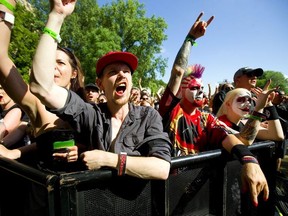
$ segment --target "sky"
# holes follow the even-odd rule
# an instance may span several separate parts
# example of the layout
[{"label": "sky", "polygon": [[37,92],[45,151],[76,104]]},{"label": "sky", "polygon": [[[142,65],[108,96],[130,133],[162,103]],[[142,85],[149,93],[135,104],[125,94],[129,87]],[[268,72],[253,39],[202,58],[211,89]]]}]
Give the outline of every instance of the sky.
[{"label": "sky", "polygon": [[[171,69],[177,53],[191,27],[202,10],[204,14],[201,19],[206,21],[213,15],[216,17],[208,27],[205,35],[197,40],[197,46],[192,48],[188,65],[199,64],[204,66],[205,70],[202,76],[206,90],[208,83],[214,88],[225,80],[232,82],[234,73],[241,67],[261,68],[265,71],[269,70],[281,72],[288,78],[288,0],[180,0],[139,0],[146,10],[146,17],[154,16],[163,18],[168,26],[165,32],[167,36],[167,40],[163,42],[162,51],[162,57],[168,59],[168,65],[165,76],[162,78],[164,82],[168,82],[170,75]],[[98,0],[98,2],[104,4],[110,2],[109,0]]]}]

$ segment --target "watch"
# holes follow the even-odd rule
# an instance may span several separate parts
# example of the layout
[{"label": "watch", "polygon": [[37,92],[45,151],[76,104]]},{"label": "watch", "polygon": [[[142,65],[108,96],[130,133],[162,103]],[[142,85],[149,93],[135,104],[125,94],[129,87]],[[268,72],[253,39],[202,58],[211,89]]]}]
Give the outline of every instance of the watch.
[{"label": "watch", "polygon": [[3,11],[0,10],[0,21],[5,21],[11,24],[13,28],[15,18],[14,15],[11,14],[7,12]]}]

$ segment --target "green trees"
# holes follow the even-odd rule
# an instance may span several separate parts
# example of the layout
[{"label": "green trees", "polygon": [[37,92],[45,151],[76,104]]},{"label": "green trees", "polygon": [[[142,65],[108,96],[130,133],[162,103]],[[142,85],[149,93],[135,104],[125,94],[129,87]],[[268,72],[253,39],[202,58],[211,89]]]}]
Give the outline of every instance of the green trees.
[{"label": "green trees", "polygon": [[[158,75],[164,76],[167,60],[162,58],[160,54],[162,42],[168,37],[163,32],[168,26],[162,18],[150,17],[146,17],[144,6],[137,1],[133,0],[126,1],[122,0],[115,1],[100,8],[96,0],[82,0],[77,2],[76,8],[74,13],[66,19],[61,31],[61,35],[62,39],[61,46],[68,47],[72,49],[80,60],[83,68],[86,74],[85,79],[86,83],[95,82],[95,64],[98,58],[109,51],[116,50],[128,51],[134,53],[139,59],[139,66],[137,70],[133,75],[133,79],[134,85],[138,85],[138,81],[141,76],[143,87],[149,87],[153,90],[164,82],[155,80]],[[41,0],[33,2],[33,6],[37,9],[39,20],[44,20],[47,15],[48,6],[46,1]],[[43,29],[45,22],[39,30]]]},{"label": "green trees", "polygon": [[16,18],[14,27],[12,31],[11,41],[9,49],[9,53],[14,62],[22,76],[27,83],[29,79],[29,72],[31,67],[35,49],[39,39],[38,29],[41,27],[41,23],[35,20],[35,16],[34,12],[21,5],[18,4],[16,8]]},{"label": "green trees", "polygon": [[[66,19],[61,32],[62,41],[60,45],[71,48],[79,59],[86,74],[86,83],[95,82],[95,64],[98,58],[107,52],[113,50],[119,50],[133,52],[139,59],[139,66],[133,77],[134,84],[138,86],[138,81],[141,76],[142,80],[142,85],[151,88],[155,93],[157,90],[157,86],[164,84],[162,80],[156,80],[157,75],[164,76],[167,60],[162,58],[160,54],[162,42],[168,37],[163,32],[168,26],[162,18],[150,17],[146,17],[144,6],[137,1],[131,0],[126,1],[122,0],[115,1],[100,8],[96,0],[82,0],[77,2],[76,9],[74,13]],[[28,81],[29,77],[29,71],[38,41],[46,20],[49,9],[49,2],[42,0],[32,0],[33,10],[28,10],[18,4],[17,8],[15,28],[13,30],[10,50],[10,54],[25,80]]]},{"label": "green trees", "polygon": [[[133,52],[139,59],[139,66],[133,77],[133,82],[137,87],[141,77],[143,87],[149,87],[154,94],[160,87],[166,85],[161,79],[157,80],[158,77],[163,77],[167,66],[167,60],[161,56],[161,48],[163,41],[168,38],[164,33],[167,25],[163,18],[153,16],[147,17],[144,5],[135,0],[116,0],[101,7],[98,4],[96,0],[82,0],[77,2],[75,12],[70,16],[66,20],[61,31],[62,41],[60,45],[64,47],[68,47],[72,49],[80,60],[83,68],[86,74],[86,83],[95,82],[95,64],[98,58],[107,52],[113,50],[119,50]],[[37,43],[44,27],[49,9],[49,2],[42,0],[31,0],[31,4],[33,8],[27,4],[25,8],[18,3],[17,7],[15,27],[12,32],[12,37],[10,49],[10,54],[24,79],[28,82],[29,76],[29,72]],[[279,85],[287,94],[287,79],[279,72],[268,71],[258,83],[262,87],[267,79],[272,79],[272,87]]]},{"label": "green trees", "polygon": [[269,71],[265,71],[263,75],[257,82],[257,86],[261,87],[265,87],[264,86],[267,80],[271,79],[272,81],[270,87],[271,88],[281,87],[279,88],[284,91],[285,91],[286,94],[288,94],[288,79],[284,77],[284,76],[281,72]]}]

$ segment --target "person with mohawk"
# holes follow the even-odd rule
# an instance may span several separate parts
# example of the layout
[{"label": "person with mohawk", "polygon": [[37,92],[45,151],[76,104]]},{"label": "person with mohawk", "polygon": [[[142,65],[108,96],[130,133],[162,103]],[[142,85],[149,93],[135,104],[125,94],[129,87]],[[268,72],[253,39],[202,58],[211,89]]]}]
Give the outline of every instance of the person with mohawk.
[{"label": "person with mohawk", "polygon": [[200,65],[194,65],[187,68],[190,51],[192,46],[196,44],[195,40],[205,34],[207,26],[214,20],[214,15],[206,22],[201,20],[203,13],[202,11],[192,26],[177,55],[172,68],[170,78],[164,93],[160,101],[159,108],[159,112],[163,118],[164,129],[168,134],[173,146],[173,156],[181,156],[218,148],[223,148],[228,152],[235,156],[243,164],[241,173],[242,185],[242,191],[246,191],[250,190],[250,194],[253,205],[256,207],[258,206],[258,196],[262,191],[264,201],[268,200],[269,192],[267,181],[259,165],[257,160],[247,147],[235,136],[225,124],[215,118],[212,114],[203,112],[199,110],[203,102],[203,83],[201,78],[205,68]]}]

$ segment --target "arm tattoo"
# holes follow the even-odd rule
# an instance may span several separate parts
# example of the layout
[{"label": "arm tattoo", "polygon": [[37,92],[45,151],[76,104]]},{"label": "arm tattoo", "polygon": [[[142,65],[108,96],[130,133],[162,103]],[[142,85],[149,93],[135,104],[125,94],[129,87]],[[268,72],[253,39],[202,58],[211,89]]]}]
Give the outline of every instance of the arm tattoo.
[{"label": "arm tattoo", "polygon": [[258,132],[259,127],[260,123],[258,120],[250,119],[248,119],[248,120],[244,126],[241,130],[240,132],[240,136],[248,141],[253,142],[255,139]]},{"label": "arm tattoo", "polygon": [[177,54],[174,64],[174,65],[178,65],[179,66],[183,69],[187,69],[186,68],[188,64],[188,59],[190,52],[192,45],[191,47],[191,42],[186,40],[185,40],[178,53]]}]

